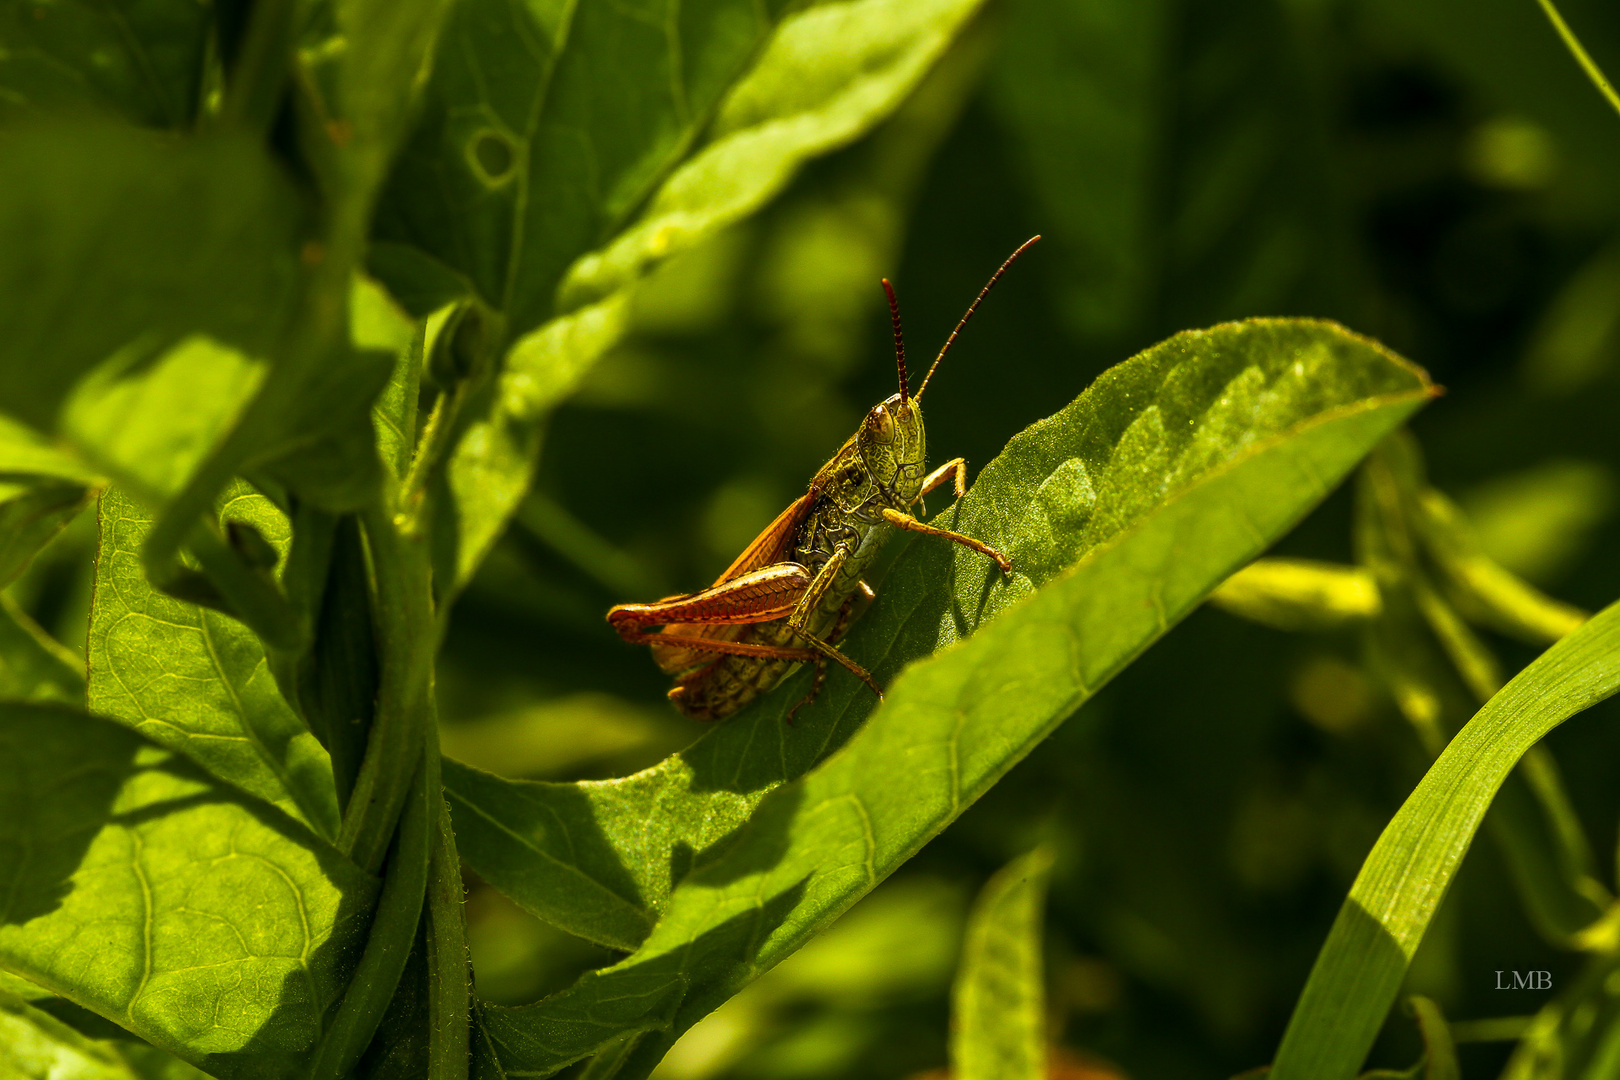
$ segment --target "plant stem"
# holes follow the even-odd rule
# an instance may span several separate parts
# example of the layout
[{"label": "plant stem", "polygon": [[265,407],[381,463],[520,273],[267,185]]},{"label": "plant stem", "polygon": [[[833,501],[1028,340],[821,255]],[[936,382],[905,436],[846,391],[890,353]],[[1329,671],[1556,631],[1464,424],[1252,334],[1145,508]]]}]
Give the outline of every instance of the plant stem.
[{"label": "plant stem", "polygon": [[295,30],[296,0],[258,0],[253,4],[244,45],[228,78],[226,93],[219,119],[221,127],[260,133],[268,130],[279,106],[281,91],[289,72]]},{"label": "plant stem", "polygon": [[428,1075],[431,1080],[467,1080],[469,1067],[471,987],[463,908],[463,881],[448,808],[443,799],[440,775],[440,756],[435,731],[426,748],[424,763],[428,777],[428,791],[436,814],[430,874],[427,889],[430,1038]]},{"label": "plant stem", "polygon": [[313,1055],[308,1080],[337,1080],[350,1074],[372,1040],[397,989],[414,942],[422,911],[436,823],[425,762],[417,768],[410,798],[390,852],[381,894],[374,912],[365,948],[334,1019]]},{"label": "plant stem", "polygon": [[431,677],[436,636],[431,594],[431,574],[425,544],[406,539],[378,498],[362,515],[376,579],[376,633],[380,672],[377,707],[360,772],[344,816],[339,844],[359,866],[374,874],[379,868],[407,793],[409,783],[428,739],[437,736],[432,727]]},{"label": "plant stem", "polygon": [[402,531],[408,536],[417,536],[422,530],[422,518],[428,486],[451,445],[460,412],[469,391],[469,383],[464,380],[438,395],[423,428],[418,450],[403,481],[399,501]]},{"label": "plant stem", "polygon": [[1570,52],[1600,93],[1615,110],[1620,114],[1620,97],[1608,81],[1601,69],[1586,51],[1576,36],[1564,20],[1551,0],[1537,0]]}]

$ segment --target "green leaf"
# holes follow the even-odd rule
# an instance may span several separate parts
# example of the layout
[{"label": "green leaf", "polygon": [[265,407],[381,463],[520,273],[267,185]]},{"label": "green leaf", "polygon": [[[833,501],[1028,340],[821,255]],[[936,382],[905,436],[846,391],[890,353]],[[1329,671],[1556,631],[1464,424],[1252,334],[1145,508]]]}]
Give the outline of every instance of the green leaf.
[{"label": "green leaf", "polygon": [[654,919],[636,883],[621,865],[619,853],[603,834],[593,815],[593,801],[575,785],[512,782],[446,759],[444,773],[447,798],[455,816],[457,841],[464,859],[487,880],[531,912],[578,936],[618,949],[633,951],[651,930]]},{"label": "green leaf", "polygon": [[[643,1075],[679,1032],[827,924],[966,808],[1098,688],[1195,605],[1223,578],[1278,537],[1431,392],[1421,373],[1367,341],[1325,322],[1260,320],[1180,335],[1111,370],[1067,409],[1018,435],[942,522],[1008,552],[1016,572],[1001,583],[981,555],[925,538],[908,543],[881,586],[880,600],[850,633],[845,651],[890,687],[885,707],[860,728],[873,703],[869,691],[834,671],[820,699],[788,727],[782,717],[805,690],[805,673],[658,767],[622,780],[580,785],[507,785],[521,799],[481,790],[478,807],[509,830],[499,849],[462,845],[475,869],[496,854],[516,864],[538,801],[566,824],[579,870],[614,859],[636,884],[636,897],[661,920],[634,955],[538,1005],[484,1010],[485,1054],[509,1069],[553,1070],[600,1047],[605,1024],[659,1031],[638,1047],[631,1075]],[[522,898],[532,911],[544,909],[538,890]]]},{"label": "green leaf", "polygon": [[0,1074],[15,1080],[135,1080],[135,1076],[115,1051],[88,1038],[21,998],[0,989]]},{"label": "green leaf", "polygon": [[[236,620],[214,611],[178,601],[153,589],[145,576],[138,552],[152,521],[140,505],[112,487],[103,494],[100,509],[100,538],[89,637],[89,703],[91,710],[118,720],[159,744],[184,753],[217,776],[273,804],[327,836],[336,836],[338,813],[329,757],[282,697],[257,639]],[[224,517],[252,522],[272,542],[287,542],[287,523],[267,500],[241,485],[225,502]]]},{"label": "green leaf", "polygon": [[401,480],[407,472],[415,447],[416,412],[427,327],[417,327],[395,304],[382,288],[369,278],[357,275],[351,298],[351,338],[358,349],[383,351],[396,358],[390,378],[372,407],[372,420],[378,452],[394,481]]},{"label": "green leaf", "polygon": [[294,405],[280,415],[269,460],[255,467],[305,500],[332,513],[354,512],[371,502],[383,477],[372,408],[394,375],[398,356],[380,352],[340,349],[328,363],[321,365],[304,386]]},{"label": "green leaf", "polygon": [[1049,852],[1039,848],[1002,869],[984,886],[970,918],[962,961],[953,991],[951,1074],[955,1080],[1047,1080],[1042,944],[1046,885],[1052,859]]},{"label": "green leaf", "polygon": [[112,6],[89,0],[59,0],[48,4],[13,3],[0,7],[0,118],[8,112],[91,107],[117,112],[135,122],[156,127],[183,128],[190,126],[200,102],[200,84],[212,13],[209,5],[195,0],[137,0]]},{"label": "green leaf", "polygon": [[0,414],[0,476],[31,476],[72,482],[84,487],[93,486],[101,482],[97,473],[79,458],[68,450],[50,442],[31,429]]},{"label": "green leaf", "polygon": [[893,110],[917,86],[979,7],[980,0],[856,0],[820,5],[785,19],[752,69],[728,93],[704,149],[670,175],[634,224],[606,247],[577,261],[561,285],[560,304],[566,310],[600,300],[633,284],[654,263],[701,240],[759,207],[784,186],[802,162],[853,141]]},{"label": "green leaf", "polygon": [[34,557],[89,503],[89,488],[104,482],[82,460],[47,441],[27,427],[0,415],[0,588],[13,582],[28,566]]},{"label": "green leaf", "polygon": [[16,579],[28,566],[36,554],[88,505],[90,494],[84,487],[74,484],[31,478],[16,482],[0,478],[0,588]]},{"label": "green leaf", "polygon": [[1620,606],[1605,608],[1518,674],[1451,741],[1385,829],[1362,868],[1319,955],[1282,1041],[1271,1076],[1274,1080],[1347,1078],[1354,1076],[1385,1017],[1412,956],[1496,792],[1519,759],[1556,725],[1620,690]]},{"label": "green leaf", "polygon": [[253,354],[263,354],[279,332],[298,273],[299,209],[289,186],[256,143],[223,137],[181,139],[103,123],[57,123],[47,127],[23,126],[0,129],[0,399],[10,414],[44,431],[54,427],[58,407],[74,382],[90,368],[140,340],[136,355],[151,359],[172,342],[198,331]]},{"label": "green leaf", "polygon": [[[671,16],[673,33],[661,31],[665,2],[624,9],[587,4],[536,12],[503,0],[476,0],[459,6],[447,26],[422,124],[402,159],[380,212],[374,269],[397,294],[430,306],[470,291],[506,317],[510,346],[496,388],[476,401],[449,466],[456,535],[441,542],[458,585],[477,567],[529,485],[540,438],[537,425],[624,332],[630,289],[652,264],[760,208],[810,158],[854,140],[895,109],[937,60],[982,0],[850,0],[802,10],[774,25],[776,7],[726,0]],[[712,117],[708,143],[694,155],[691,143]],[[637,71],[642,78],[600,78],[599,71]]]},{"label": "green leaf", "polygon": [[221,1077],[280,1080],[315,1043],[327,1008],[343,989],[375,891],[375,882],[292,820],[210,777],[182,756],[155,746],[116,724],[57,707],[0,705],[0,853],[0,964]]},{"label": "green leaf", "polygon": [[75,388],[63,406],[60,426],[65,436],[95,468],[154,503],[175,494],[218,441],[231,428],[264,379],[269,366],[206,337],[194,335],[153,359],[132,347],[90,372]]},{"label": "green leaf", "polygon": [[55,702],[83,707],[85,700],[85,672],[82,660],[51,638],[5,593],[0,593],[0,701]]}]

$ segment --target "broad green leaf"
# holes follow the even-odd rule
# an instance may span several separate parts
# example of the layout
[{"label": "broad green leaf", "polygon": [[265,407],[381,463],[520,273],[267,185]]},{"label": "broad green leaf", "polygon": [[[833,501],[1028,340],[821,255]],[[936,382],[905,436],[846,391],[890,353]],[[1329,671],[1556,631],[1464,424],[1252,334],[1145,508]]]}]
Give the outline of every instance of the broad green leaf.
[{"label": "broad green leaf", "polygon": [[10,3],[0,7],[0,118],[13,111],[93,107],[118,113],[139,124],[175,129],[189,127],[199,106],[204,57],[213,16],[210,5],[193,0],[144,0],[110,5],[88,0],[59,0],[46,4]]},{"label": "broad green leaf", "polygon": [[82,661],[50,637],[6,594],[0,592],[0,701],[57,702],[83,707],[85,700],[85,673]]},{"label": "broad green leaf", "polygon": [[802,162],[852,141],[892,111],[934,65],[979,6],[978,0],[853,0],[817,6],[785,19],[752,70],[729,91],[703,149],[670,175],[632,226],[602,250],[588,254],[573,265],[561,287],[560,302],[565,309],[601,299],[633,284],[650,265],[697,242],[754,210],[781,189]]},{"label": "broad green leaf", "polygon": [[282,1079],[314,1044],[358,951],[376,884],[331,848],[281,813],[212,779],[183,756],[153,745],[125,728],[78,712],[39,706],[0,705],[0,897],[0,964],[223,1078]]},{"label": "broad green leaf", "polygon": [[[610,1021],[657,1031],[635,1053],[639,1076],[682,1029],[823,927],[955,817],[1124,665],[1308,510],[1369,448],[1427,399],[1427,380],[1399,359],[1330,323],[1262,320],[1180,335],[1111,370],[1069,407],[1016,437],[942,523],[994,545],[1012,557],[1014,576],[1001,583],[981,555],[923,538],[907,545],[880,587],[879,601],[851,632],[845,650],[890,687],[887,706],[857,731],[874,703],[869,691],[833,672],[821,698],[788,727],[782,717],[807,687],[803,674],[665,763],[623,780],[567,786],[490,782],[474,798],[447,772],[451,794],[504,826],[486,833],[496,846],[462,845],[474,869],[498,859],[517,866],[527,845],[540,844],[586,871],[615,859],[624,874],[597,880],[612,892],[629,875],[639,904],[662,917],[636,954],[537,1006],[483,1011],[487,1053],[506,1068],[550,1071],[597,1048]],[[519,900],[549,918],[547,894],[537,889]],[[902,673],[901,667],[944,647],[944,652]],[[560,841],[559,820],[577,847],[570,852]]]},{"label": "broad green leaf", "polygon": [[983,888],[970,917],[961,965],[953,990],[951,1058],[953,1080],[1046,1080],[1045,998],[1042,957],[1046,883],[1052,856],[1039,848],[999,871]]},{"label": "broad green leaf", "polygon": [[[29,982],[0,969],[0,1075],[10,1080],[207,1080],[207,1075],[167,1052],[132,1038],[114,1025]],[[63,1021],[62,1013],[71,1014],[72,1021]]]},{"label": "broad green leaf", "polygon": [[[491,308],[509,315],[513,334],[523,334],[553,314],[554,292],[568,265],[622,225],[711,117],[720,97],[770,31],[775,16],[763,5],[727,0],[692,9],[652,0],[629,6],[562,0],[530,5],[507,0],[472,0],[455,6],[444,28],[419,122],[396,167],[379,209],[376,238],[408,249],[404,257],[438,264],[462,276]],[[397,269],[384,257],[384,277],[394,286]]]},{"label": "broad green leaf", "polygon": [[482,876],[530,911],[577,935],[611,947],[632,951],[646,937],[655,921],[633,879],[620,863],[621,856],[603,833],[589,796],[575,785],[517,784],[449,760],[445,764],[446,794],[455,816],[457,840],[464,857]]},{"label": "broad green leaf", "polygon": [[[95,712],[118,720],[159,744],[184,753],[217,776],[273,804],[327,836],[336,835],[338,811],[328,755],[281,696],[257,638],[236,620],[217,612],[176,600],[152,589],[144,574],[138,552],[152,521],[140,505],[112,487],[102,494],[95,594],[89,634],[89,706]],[[286,524],[266,499],[240,486],[226,502],[223,517],[251,522],[272,542],[286,542]]]},{"label": "broad green leaf", "polygon": [[289,186],[256,143],[225,137],[174,138],[102,122],[61,123],[0,129],[0,400],[9,414],[44,431],[54,427],[58,407],[81,374],[132,345],[144,359],[160,355],[165,345],[198,331],[257,355],[277,336],[298,271],[299,209]]},{"label": "broad green leaf", "polygon": [[1411,958],[1499,787],[1520,758],[1556,725],[1620,690],[1620,605],[1609,606],[1525,668],[1454,737],[1383,832],[1361,870],[1318,957],[1278,1051],[1272,1080],[1353,1078],[1385,1018]]},{"label": "broad green leaf", "polygon": [[[629,292],[646,268],[761,207],[810,158],[851,141],[894,110],[938,59],[981,0],[849,0],[803,10],[774,25],[776,7],[721,0],[699,14],[683,9],[674,34],[652,33],[665,5],[649,1],[642,12],[589,3],[536,15],[505,0],[477,0],[459,6],[446,29],[422,125],[403,157],[381,211],[374,268],[398,294],[433,304],[470,290],[507,318],[510,347],[497,386],[477,400],[448,469],[457,511],[449,561],[458,584],[472,574],[528,487],[539,442],[538,423],[626,329]],[[598,78],[600,70],[642,72],[642,79]],[[691,143],[712,117],[707,145],[693,155]],[[471,69],[479,57],[491,70]]]},{"label": "broad green leaf", "polygon": [[125,350],[84,377],[64,403],[60,424],[63,434],[95,468],[155,503],[176,493],[211,449],[233,425],[262,382],[269,366],[206,337],[193,336],[151,359],[134,348]]}]

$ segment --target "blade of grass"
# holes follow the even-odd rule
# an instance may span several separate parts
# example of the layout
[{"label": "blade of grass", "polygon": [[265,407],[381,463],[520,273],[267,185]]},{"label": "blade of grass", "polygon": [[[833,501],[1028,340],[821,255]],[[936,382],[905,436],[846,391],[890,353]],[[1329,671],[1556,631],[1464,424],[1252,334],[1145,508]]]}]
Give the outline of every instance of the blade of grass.
[{"label": "blade of grass", "polygon": [[1270,1080],[1347,1080],[1354,1076],[1386,1015],[1411,958],[1496,793],[1517,761],[1554,726],[1620,690],[1620,605],[1610,605],[1527,667],[1485,706],[1450,743],[1389,824],[1363,866],[1317,960],[1279,1049]]}]

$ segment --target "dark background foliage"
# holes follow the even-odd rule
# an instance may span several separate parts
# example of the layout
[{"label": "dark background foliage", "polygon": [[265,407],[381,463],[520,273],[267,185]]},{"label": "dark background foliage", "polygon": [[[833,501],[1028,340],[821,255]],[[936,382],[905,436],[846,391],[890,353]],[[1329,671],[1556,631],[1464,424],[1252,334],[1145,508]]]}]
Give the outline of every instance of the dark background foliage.
[{"label": "dark background foliage", "polygon": [[[764,213],[666,266],[636,295],[633,333],[550,421],[537,489],[455,611],[439,675],[446,753],[507,774],[563,780],[621,774],[657,760],[695,734],[661,699],[665,680],[602,622],[606,606],[704,585],[781,508],[894,380],[878,277],[896,281],[915,365],[930,356],[991,269],[1028,234],[1047,237],[1005,280],[942,368],[926,402],[933,458],[985,463],[1017,430],[1067,403],[1104,368],[1177,330],[1250,315],[1330,316],[1423,364],[1449,391],[1415,422],[1435,484],[1460,500],[1498,560],[1567,601],[1595,609],[1620,594],[1620,438],[1620,124],[1570,61],[1532,0],[1005,0],[991,5],[914,98],[868,138],[813,165]],[[1206,608],[1173,632],[840,925],[689,1034],[663,1067],[666,1078],[895,1078],[944,1064],[948,984],[967,898],[994,869],[1043,838],[1057,854],[1047,923],[1051,1034],[1060,1045],[1115,1063],[1130,1077],[1220,1077],[1267,1061],[1331,918],[1368,847],[1426,763],[1351,635],[1283,635]],[[1458,1019],[1530,1014],[1546,995],[1493,990],[1497,969],[1551,969],[1556,988],[1576,964],[1540,941],[1523,917],[1494,850],[1481,843],[1471,855],[1408,980]],[[529,1001],[612,957],[539,924],[475,881],[467,912],[481,995],[497,1001]],[[1610,702],[1551,740],[1598,852],[1616,848],[1619,707]],[[23,599],[63,640],[83,642],[86,531],[18,586]],[[1286,553],[1350,562],[1351,496],[1339,492],[1283,543]],[[1600,0],[1567,0],[1563,10],[1601,64],[1620,72],[1620,8]],[[1417,1041],[1396,1022],[1377,1052],[1390,1063],[1411,1061]],[[1465,1074],[1493,1075],[1504,1049],[1464,1047]],[[1529,651],[1492,640],[1514,667]]]}]

